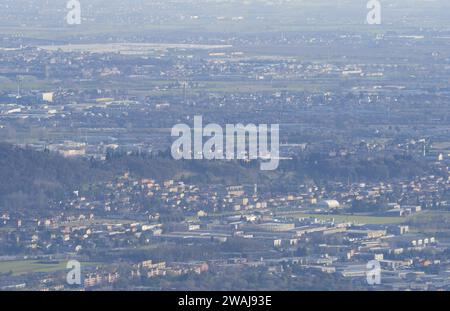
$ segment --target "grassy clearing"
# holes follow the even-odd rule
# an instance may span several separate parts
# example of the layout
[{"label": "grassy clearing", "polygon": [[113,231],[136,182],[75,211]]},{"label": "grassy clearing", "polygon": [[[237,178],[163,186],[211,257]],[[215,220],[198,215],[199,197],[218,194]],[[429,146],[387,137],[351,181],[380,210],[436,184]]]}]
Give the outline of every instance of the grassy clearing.
[{"label": "grassy clearing", "polygon": [[406,222],[409,218],[399,217],[391,217],[373,216],[351,215],[346,215],[324,214],[310,214],[298,212],[293,212],[291,213],[283,213],[283,216],[287,216],[299,218],[315,218],[323,220],[329,220],[333,219],[337,222],[350,222],[362,224],[400,224]]},{"label": "grassy clearing", "polygon": [[[7,273],[12,272],[13,275],[20,275],[32,273],[45,272],[55,272],[59,271],[66,270],[66,266],[67,262],[63,261],[55,263],[46,263],[42,261],[36,260],[19,260],[17,261],[0,261],[0,273]],[[83,266],[95,266],[100,265],[100,263],[96,263],[85,262],[80,264]]]},{"label": "grassy clearing", "polygon": [[446,211],[425,211],[425,212],[409,217],[408,222],[410,226],[412,231],[417,232],[421,232],[426,233],[427,232],[435,233],[439,232],[444,233],[448,233],[450,229],[450,212]]}]

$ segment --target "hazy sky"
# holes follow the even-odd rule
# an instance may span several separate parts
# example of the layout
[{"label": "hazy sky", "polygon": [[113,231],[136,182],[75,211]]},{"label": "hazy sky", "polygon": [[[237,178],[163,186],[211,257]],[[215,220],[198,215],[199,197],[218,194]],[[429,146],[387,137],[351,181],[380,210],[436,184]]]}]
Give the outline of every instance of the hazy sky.
[{"label": "hazy sky", "polygon": [[[363,24],[368,11],[366,5],[368,0],[211,0],[80,0],[84,27],[91,25],[109,25],[113,27],[119,25],[151,25],[179,27],[183,28],[193,25],[200,29],[206,29],[211,25],[226,28],[230,26],[225,22],[218,22],[222,17],[226,20],[238,17],[244,17],[240,22],[244,30],[249,26],[262,27],[281,26],[288,30],[301,25],[315,25],[319,27],[339,27],[347,25],[353,26]],[[450,29],[450,0],[380,0],[382,6],[383,26],[432,28],[445,31]],[[16,27],[40,29],[50,27],[64,27],[67,13],[66,5],[69,0],[0,0],[0,27]]]}]

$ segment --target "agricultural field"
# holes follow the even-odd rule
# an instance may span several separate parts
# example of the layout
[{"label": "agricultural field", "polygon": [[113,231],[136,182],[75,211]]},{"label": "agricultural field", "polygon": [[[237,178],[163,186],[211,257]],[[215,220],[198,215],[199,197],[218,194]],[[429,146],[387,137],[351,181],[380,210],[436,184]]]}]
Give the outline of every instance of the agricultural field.
[{"label": "agricultural field", "polygon": [[[55,272],[65,270],[67,262],[63,261],[59,262],[50,262],[48,263],[44,261],[34,260],[20,260],[18,261],[0,261],[0,274],[11,273],[14,275],[20,275],[32,273],[47,272]],[[98,265],[98,263],[82,263],[82,266],[94,266]]]},{"label": "agricultural field", "polygon": [[313,214],[297,212],[292,212],[288,213],[283,213],[283,216],[289,216],[299,218],[316,218],[322,220],[330,220],[334,219],[337,222],[349,222],[361,224],[386,224],[384,225],[393,224],[400,224],[406,222],[408,218],[402,217],[390,217],[376,216],[354,215],[348,215],[326,214]]}]

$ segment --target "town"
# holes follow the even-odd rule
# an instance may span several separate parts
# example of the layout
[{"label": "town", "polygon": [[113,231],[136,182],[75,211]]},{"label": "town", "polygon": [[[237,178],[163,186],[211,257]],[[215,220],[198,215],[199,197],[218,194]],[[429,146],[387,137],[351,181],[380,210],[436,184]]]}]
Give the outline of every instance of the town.
[{"label": "town", "polygon": [[[365,4],[358,10],[348,9],[355,2],[332,9],[320,0],[317,5],[290,1],[250,1],[238,7],[231,1],[153,1],[130,5],[130,1],[112,1],[107,7],[94,0],[77,23],[65,25],[65,6],[50,7],[18,0],[6,0],[0,6],[0,162],[0,290],[78,291],[111,290],[159,291],[214,290],[347,290],[417,290],[450,290],[450,90],[448,83],[450,55],[450,29],[446,18],[418,20],[416,15],[423,11],[433,16],[443,1],[415,7],[396,7],[387,13],[389,24],[357,24],[367,16]],[[259,150],[255,153],[238,148],[236,156],[229,156],[228,142],[236,140]],[[372,261],[380,265],[377,282],[368,282]],[[177,143],[175,134],[183,134],[189,143]],[[260,146],[261,132],[271,136]],[[214,147],[206,140],[215,132]],[[236,124],[232,137],[225,129]]]}]

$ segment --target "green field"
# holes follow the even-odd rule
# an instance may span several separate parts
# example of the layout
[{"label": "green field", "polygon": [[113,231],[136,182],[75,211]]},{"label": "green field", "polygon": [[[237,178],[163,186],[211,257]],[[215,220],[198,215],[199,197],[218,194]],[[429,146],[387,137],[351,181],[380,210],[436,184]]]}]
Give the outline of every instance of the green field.
[{"label": "green field", "polygon": [[[409,221],[412,217],[393,217],[375,216],[357,215],[319,214],[309,213],[294,211],[282,211],[272,210],[276,216],[281,216],[297,218],[315,218],[323,220],[329,220],[333,219],[337,222],[350,222],[362,224],[400,224]],[[224,217],[236,215],[242,215],[254,212],[250,210],[251,211],[245,211],[227,212],[211,214],[208,216],[219,217]],[[191,217],[190,220],[197,218],[195,217]],[[413,216],[417,217],[419,214]]]},{"label": "green field", "polygon": [[400,224],[406,222],[409,218],[401,217],[389,217],[373,216],[351,215],[346,215],[324,214],[310,214],[298,212],[290,212],[288,213],[283,213],[283,216],[287,216],[299,218],[315,218],[323,220],[329,220],[333,219],[337,222],[350,222],[362,224]]},{"label": "green field", "polygon": [[[66,266],[67,262],[63,261],[56,263],[44,263],[38,260],[19,260],[17,261],[0,261],[0,274],[4,273],[8,273],[12,272],[13,275],[21,275],[30,273],[47,272],[54,272],[59,271],[66,270]],[[95,266],[100,264],[87,262],[85,263],[81,263],[82,267],[85,266]]]},{"label": "green field", "polygon": [[425,212],[409,217],[408,222],[410,226],[412,231],[426,233],[431,233],[435,234],[439,232],[442,233],[446,233],[450,232],[450,212],[446,211],[423,211]]}]

